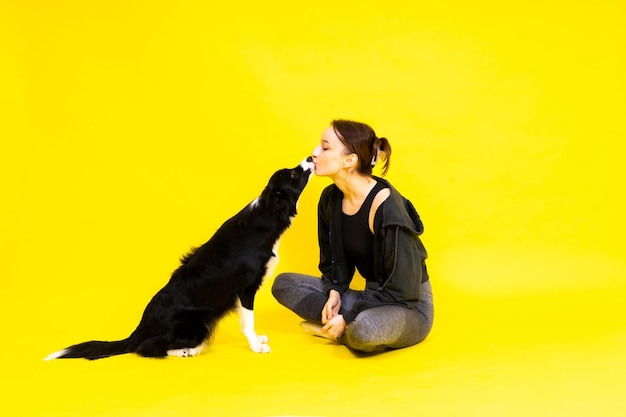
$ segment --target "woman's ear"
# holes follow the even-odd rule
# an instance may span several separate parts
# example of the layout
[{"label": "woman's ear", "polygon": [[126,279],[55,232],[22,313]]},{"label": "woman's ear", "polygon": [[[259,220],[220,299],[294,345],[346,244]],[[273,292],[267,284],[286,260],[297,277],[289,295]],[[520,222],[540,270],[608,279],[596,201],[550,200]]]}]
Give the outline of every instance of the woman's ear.
[{"label": "woman's ear", "polygon": [[350,154],[346,159],[344,162],[344,167],[348,168],[352,168],[356,163],[358,159],[357,155],[355,154]]}]

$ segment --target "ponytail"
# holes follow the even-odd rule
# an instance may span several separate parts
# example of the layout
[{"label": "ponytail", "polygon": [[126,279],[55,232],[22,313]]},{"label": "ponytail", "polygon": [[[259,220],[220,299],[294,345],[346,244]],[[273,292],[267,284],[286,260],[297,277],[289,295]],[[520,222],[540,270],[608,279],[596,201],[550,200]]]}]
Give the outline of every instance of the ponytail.
[{"label": "ponytail", "polygon": [[372,163],[372,167],[375,166],[378,161],[381,157],[380,154],[383,153],[382,159],[384,160],[384,164],[382,168],[382,172],[381,175],[384,176],[386,175],[389,169],[391,152],[392,152],[389,142],[384,136],[380,138],[375,138],[374,143]]}]

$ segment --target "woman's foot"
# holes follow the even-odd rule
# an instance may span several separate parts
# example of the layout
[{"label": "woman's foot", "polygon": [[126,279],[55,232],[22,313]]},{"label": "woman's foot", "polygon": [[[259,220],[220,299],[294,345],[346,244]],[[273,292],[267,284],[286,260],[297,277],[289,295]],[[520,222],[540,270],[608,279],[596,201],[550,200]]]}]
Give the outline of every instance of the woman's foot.
[{"label": "woman's foot", "polygon": [[336,338],[322,331],[323,326],[317,323],[309,321],[302,321],[299,325],[306,332],[312,335],[334,341],[336,342],[337,340]]}]

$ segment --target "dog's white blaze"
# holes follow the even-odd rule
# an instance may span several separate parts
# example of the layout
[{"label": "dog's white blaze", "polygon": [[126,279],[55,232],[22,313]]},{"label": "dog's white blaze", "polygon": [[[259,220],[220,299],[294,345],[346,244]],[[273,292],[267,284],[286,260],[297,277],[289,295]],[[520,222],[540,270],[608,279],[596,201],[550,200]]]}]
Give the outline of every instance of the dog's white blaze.
[{"label": "dog's white blaze", "polygon": [[315,167],[314,163],[312,162],[307,161],[308,158],[305,158],[300,164],[300,166],[306,171],[308,168],[311,172],[310,175],[312,175]]},{"label": "dog's white blaze", "polygon": [[56,359],[62,356],[66,353],[67,353],[67,349],[64,349],[59,351],[49,354],[47,357],[44,358],[45,361],[48,361]]}]

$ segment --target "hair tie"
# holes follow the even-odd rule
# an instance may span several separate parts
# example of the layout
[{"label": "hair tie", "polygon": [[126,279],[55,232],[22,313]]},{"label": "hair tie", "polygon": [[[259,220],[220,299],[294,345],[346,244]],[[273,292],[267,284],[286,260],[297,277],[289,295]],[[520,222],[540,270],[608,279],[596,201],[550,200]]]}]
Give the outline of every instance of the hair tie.
[{"label": "hair tie", "polygon": [[374,140],[374,148],[376,148],[376,151],[372,157],[371,166],[375,166],[379,158],[380,152],[380,143],[377,147],[375,143],[380,142],[379,137],[378,139],[375,135]]}]

